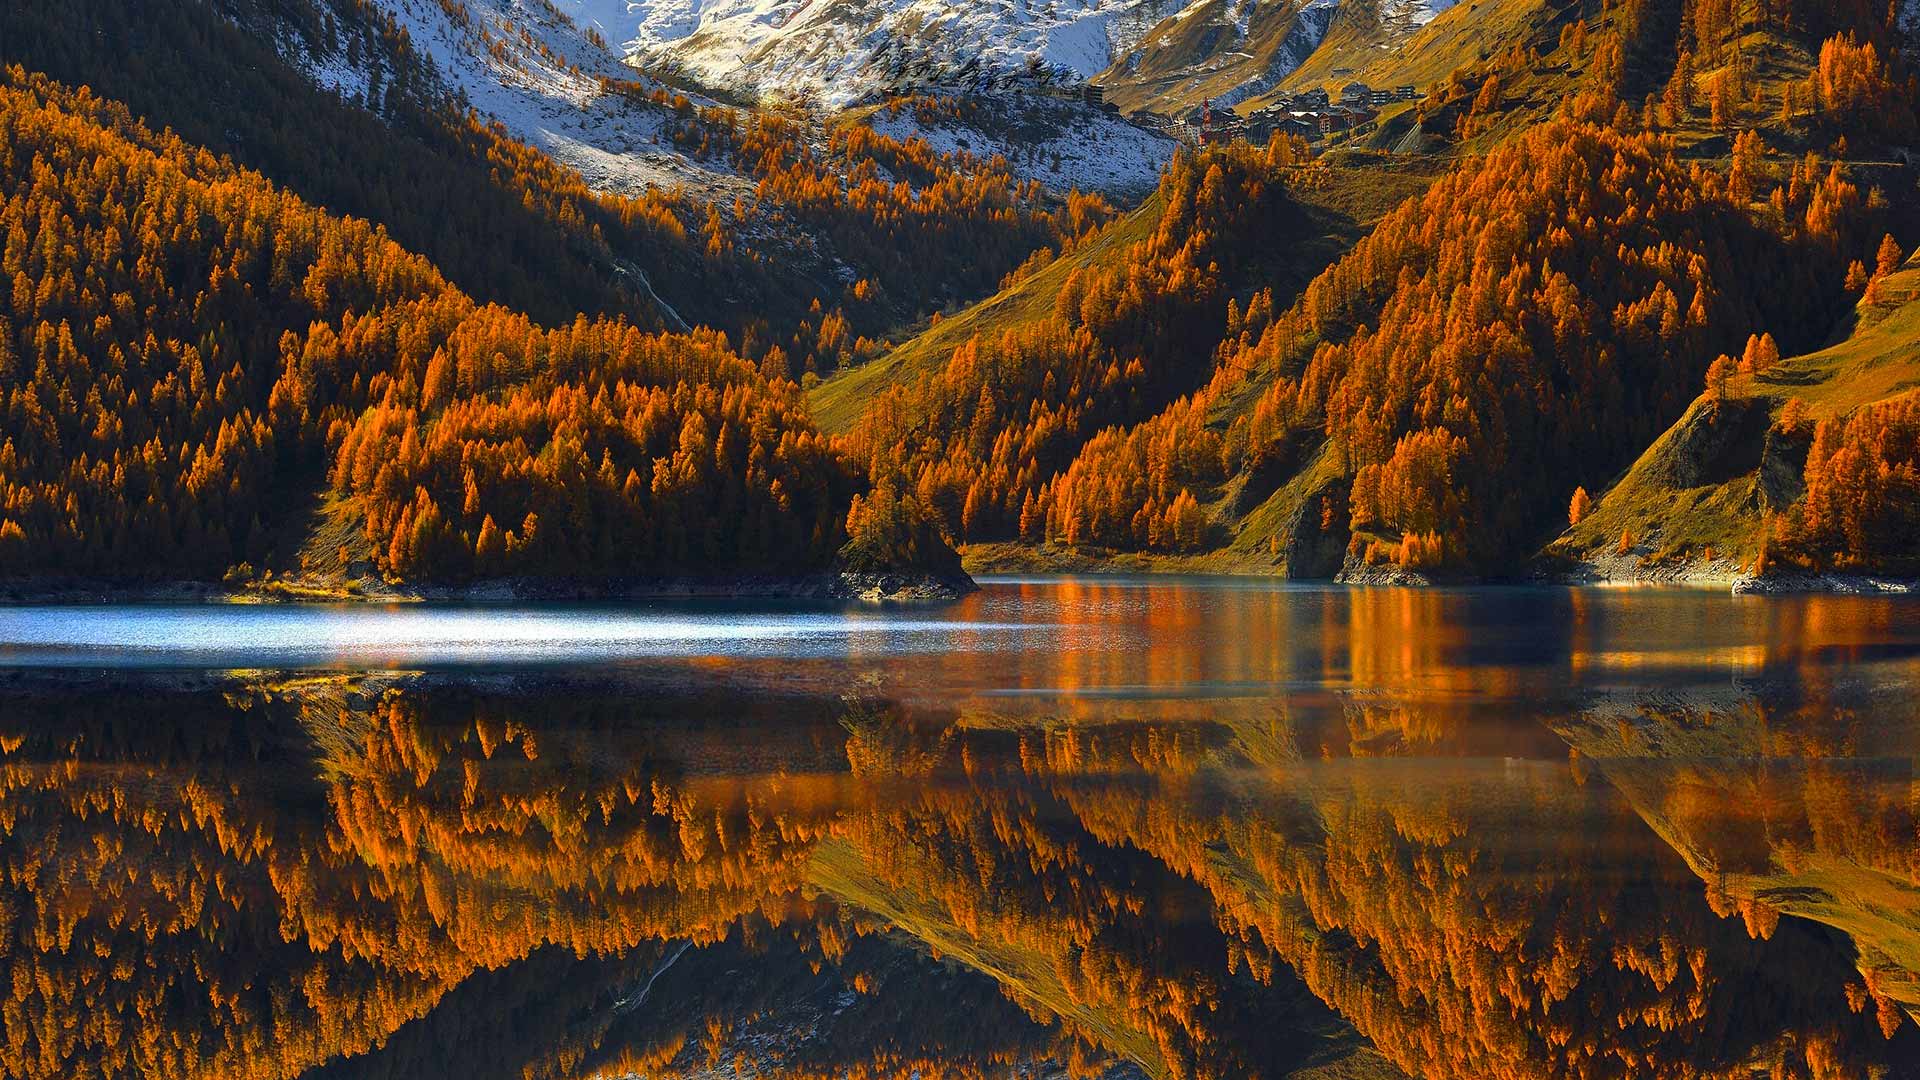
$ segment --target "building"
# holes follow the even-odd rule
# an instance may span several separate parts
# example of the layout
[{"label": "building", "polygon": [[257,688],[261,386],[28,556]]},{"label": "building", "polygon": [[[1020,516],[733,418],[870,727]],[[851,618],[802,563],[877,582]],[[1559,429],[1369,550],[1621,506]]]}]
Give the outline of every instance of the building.
[{"label": "building", "polygon": [[1370,130],[1374,124],[1378,114],[1368,107],[1342,107],[1322,113],[1318,115],[1320,135],[1328,135],[1353,130]]},{"label": "building", "polygon": [[1284,134],[1297,136],[1310,141],[1320,133],[1318,119],[1314,113],[1295,112],[1290,114],[1277,125],[1276,130]]},{"label": "building", "polygon": [[1347,84],[1343,89],[1340,103],[1345,106],[1363,106],[1370,105],[1372,101],[1372,91],[1370,87],[1358,81]]}]

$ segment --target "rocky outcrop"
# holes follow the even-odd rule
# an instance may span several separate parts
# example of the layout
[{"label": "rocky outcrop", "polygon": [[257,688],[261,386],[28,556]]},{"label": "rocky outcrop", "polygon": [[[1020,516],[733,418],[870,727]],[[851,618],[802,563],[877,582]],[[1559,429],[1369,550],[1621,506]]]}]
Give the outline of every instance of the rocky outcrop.
[{"label": "rocky outcrop", "polygon": [[1758,470],[1771,420],[1768,404],[1764,399],[1730,399],[1715,403],[1703,398],[1695,402],[1675,428],[1672,438],[1656,462],[1657,472],[1654,478],[1677,490],[1717,485]]},{"label": "rocky outcrop", "polygon": [[1805,494],[1804,470],[1811,445],[1811,434],[1804,430],[1789,433],[1770,427],[1765,437],[1758,476],[1758,494],[1764,509],[1773,512],[1784,512]]},{"label": "rocky outcrop", "polygon": [[1302,499],[1286,525],[1287,544],[1285,551],[1286,577],[1297,580],[1331,580],[1343,571],[1350,535],[1349,513],[1351,481],[1344,477],[1334,477]]}]

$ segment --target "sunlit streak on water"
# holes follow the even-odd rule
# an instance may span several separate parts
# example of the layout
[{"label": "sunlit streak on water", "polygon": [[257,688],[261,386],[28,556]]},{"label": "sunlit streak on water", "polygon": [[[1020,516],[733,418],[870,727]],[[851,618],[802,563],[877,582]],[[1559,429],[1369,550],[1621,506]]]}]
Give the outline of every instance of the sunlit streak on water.
[{"label": "sunlit streak on water", "polygon": [[949,648],[955,635],[972,635],[991,647],[1042,643],[1057,629],[1044,624],[871,617],[861,613],[790,612],[761,613],[586,609],[292,606],[34,607],[0,610],[0,664],[91,665],[108,656],[128,664],[239,665],[385,665],[397,663],[456,664],[479,662],[562,663],[669,657],[823,657],[873,649],[894,653],[915,653]]}]

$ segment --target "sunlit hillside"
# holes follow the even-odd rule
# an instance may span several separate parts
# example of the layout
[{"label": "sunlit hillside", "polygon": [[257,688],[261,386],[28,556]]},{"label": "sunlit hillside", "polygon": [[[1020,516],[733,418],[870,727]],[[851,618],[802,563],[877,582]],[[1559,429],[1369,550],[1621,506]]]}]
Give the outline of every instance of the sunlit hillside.
[{"label": "sunlit hillside", "polygon": [[[1591,494],[1592,507],[1548,553],[1583,560],[1598,574],[1626,579],[1699,571],[1729,581],[1759,574],[1769,563],[1813,569],[1881,565],[1900,570],[1900,537],[1909,527],[1900,519],[1856,526],[1863,530],[1818,543],[1804,538],[1810,480],[1824,488],[1832,482],[1822,468],[1848,441],[1845,425],[1901,409],[1920,385],[1920,262],[1912,262],[1877,279],[1841,328],[1844,339],[1806,355],[1780,359],[1775,349],[1756,343],[1755,362],[1733,357],[1678,423],[1660,437],[1618,481]],[[1880,513],[1898,513],[1905,494],[1897,490],[1881,497],[1895,500]]]}]

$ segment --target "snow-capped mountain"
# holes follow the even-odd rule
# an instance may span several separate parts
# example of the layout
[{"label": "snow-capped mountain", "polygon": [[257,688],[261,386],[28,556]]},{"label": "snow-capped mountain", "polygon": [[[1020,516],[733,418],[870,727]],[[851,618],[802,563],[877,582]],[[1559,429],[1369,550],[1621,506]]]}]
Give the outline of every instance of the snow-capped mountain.
[{"label": "snow-capped mountain", "polygon": [[616,49],[641,66],[677,70],[702,84],[748,94],[800,97],[830,107],[844,106],[885,90],[927,86],[975,86],[1018,81],[1038,73],[1068,81],[1086,80],[1117,66],[1125,74],[1109,85],[1202,79],[1228,86],[1253,83],[1256,94],[1305,61],[1338,17],[1363,21],[1390,37],[1410,33],[1459,0],[881,0],[551,0],[551,6],[604,36]]},{"label": "snow-capped mountain", "polygon": [[946,0],[555,0],[555,6],[584,24],[594,25],[638,64],[678,69],[704,84],[748,93],[792,95],[833,107],[848,104],[880,90],[917,86],[981,85],[1016,80],[1039,72],[1074,82],[1100,73],[1179,5],[1179,0],[986,0],[977,3]]},{"label": "snow-capped mountain", "polygon": [[[649,101],[607,91],[602,77],[642,88],[657,85],[625,60],[614,15],[627,9],[624,0],[470,0],[454,5],[431,0],[374,0],[405,34],[445,90],[455,93],[482,116],[576,170],[595,189],[632,194],[648,186],[683,188],[725,205],[738,196],[753,201],[754,183],[736,172],[724,155],[697,157],[678,149],[666,132],[674,113]],[[1063,192],[1071,186],[1128,199],[1150,191],[1174,148],[1171,140],[1142,130],[1095,107],[1044,96],[1022,94],[981,101],[968,122],[949,117],[924,125],[912,115],[883,110],[869,120],[889,136],[925,138],[935,149],[1004,157],[1013,174]],[[370,52],[352,62],[344,51],[325,52],[291,34],[279,43],[283,54],[310,73],[315,82],[353,101],[369,101],[392,73],[381,73]]]},{"label": "snow-capped mountain", "polygon": [[1461,0],[1384,0],[1382,6],[1383,18],[1409,20],[1416,24],[1423,25],[1440,13],[1456,5]]}]

